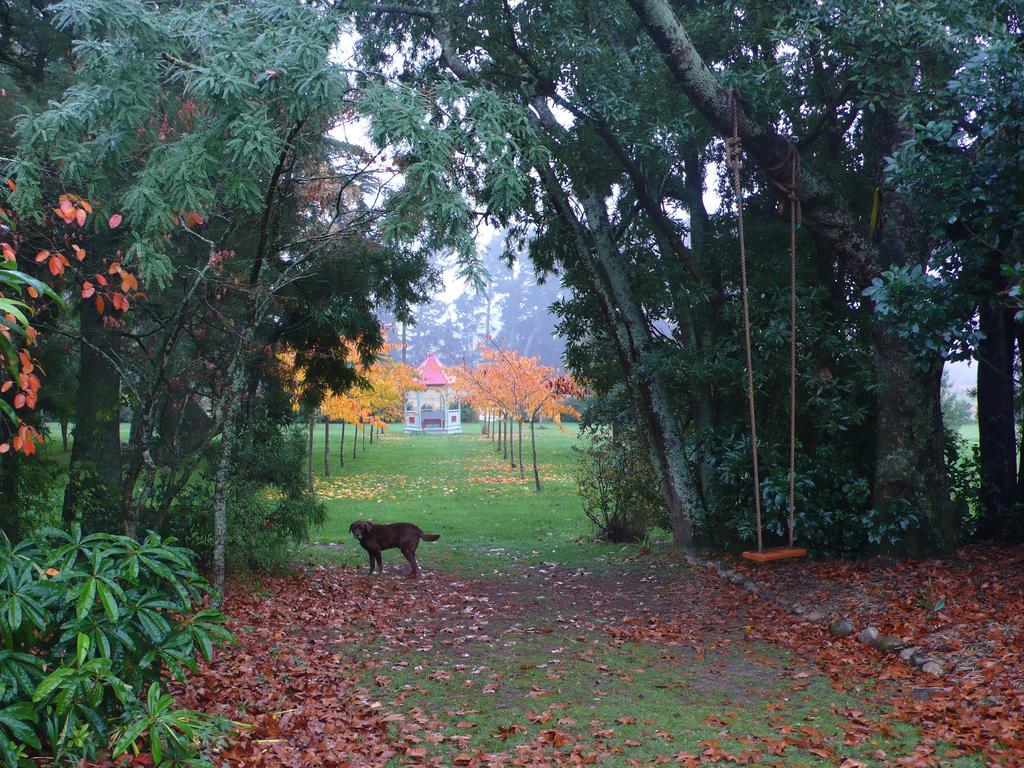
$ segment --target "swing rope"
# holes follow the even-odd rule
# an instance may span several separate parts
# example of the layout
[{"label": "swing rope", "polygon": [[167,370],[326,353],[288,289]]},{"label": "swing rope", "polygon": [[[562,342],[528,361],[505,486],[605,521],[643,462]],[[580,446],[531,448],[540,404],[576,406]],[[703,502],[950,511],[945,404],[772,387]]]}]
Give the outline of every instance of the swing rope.
[{"label": "swing rope", "polygon": [[790,184],[786,194],[789,200],[790,224],[790,406],[789,489],[788,532],[788,543],[791,548],[794,544],[795,510],[796,416],[796,396],[797,378],[796,374],[797,352],[797,283],[796,234],[801,222],[801,207],[797,191],[800,162],[799,152],[790,143],[791,169]]},{"label": "swing rope", "polygon": [[[743,324],[746,364],[748,401],[750,422],[757,547],[758,552],[764,552],[754,380],[752,364],[752,336],[750,320],[742,181],[742,147],[739,135],[739,99],[735,87],[731,92],[732,135],[725,140],[727,164],[732,172],[732,179],[737,208]],[[794,546],[795,511],[796,416],[797,287],[796,235],[801,223],[802,214],[797,189],[800,167],[800,153],[789,143],[790,184],[784,186],[776,183],[789,200],[790,228],[790,389],[788,504],[787,532],[789,548]]]},{"label": "swing rope", "polygon": [[757,543],[758,552],[763,551],[762,519],[754,383],[752,364],[752,344],[749,307],[749,295],[746,265],[747,261],[746,254],[743,208],[744,201],[741,178],[742,162],[742,150],[738,127],[738,95],[734,88],[732,94],[732,136],[726,140],[727,162],[732,171],[734,190],[738,214],[738,234],[740,250],[740,265],[742,308],[746,363],[748,399],[752,446],[752,460]]}]

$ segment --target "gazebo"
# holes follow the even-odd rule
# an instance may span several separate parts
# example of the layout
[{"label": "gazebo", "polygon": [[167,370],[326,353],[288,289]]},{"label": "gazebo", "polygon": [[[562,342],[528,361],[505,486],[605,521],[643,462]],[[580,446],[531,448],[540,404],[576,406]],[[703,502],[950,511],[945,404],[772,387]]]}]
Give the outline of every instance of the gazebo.
[{"label": "gazebo", "polygon": [[454,387],[455,378],[448,375],[444,367],[432,353],[422,361],[417,368],[417,382],[423,389],[405,392],[404,419],[404,432],[409,433],[446,434],[462,434],[461,413]]}]

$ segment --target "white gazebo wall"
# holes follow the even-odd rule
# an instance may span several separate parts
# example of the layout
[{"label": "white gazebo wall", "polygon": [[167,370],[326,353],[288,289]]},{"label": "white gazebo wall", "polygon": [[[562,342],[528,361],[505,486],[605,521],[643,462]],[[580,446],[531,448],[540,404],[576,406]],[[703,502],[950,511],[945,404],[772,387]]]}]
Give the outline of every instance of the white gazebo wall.
[{"label": "white gazebo wall", "polygon": [[407,392],[405,397],[404,432],[421,432],[439,434],[461,434],[461,412],[453,392],[446,388],[437,387],[421,391]]}]

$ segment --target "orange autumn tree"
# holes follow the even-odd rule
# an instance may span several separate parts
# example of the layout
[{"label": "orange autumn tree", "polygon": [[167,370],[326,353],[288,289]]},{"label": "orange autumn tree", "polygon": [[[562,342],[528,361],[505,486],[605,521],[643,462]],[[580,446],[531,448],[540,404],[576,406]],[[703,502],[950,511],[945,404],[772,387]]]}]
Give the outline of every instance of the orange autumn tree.
[{"label": "orange autumn tree", "polygon": [[511,459],[512,468],[516,467],[514,450],[510,451],[511,441],[510,430],[516,408],[516,394],[502,360],[495,350],[488,346],[480,345],[482,362],[475,366],[462,365],[456,369],[457,392],[462,401],[471,403],[475,409],[484,414],[486,428],[483,432],[490,433],[492,442],[496,441],[504,459]]},{"label": "orange autumn tree", "polygon": [[400,423],[404,415],[404,398],[406,392],[423,388],[418,382],[415,369],[410,365],[396,361],[389,354],[401,345],[389,343],[385,345],[384,354],[365,369],[364,376],[369,384],[372,395],[368,401],[378,428],[386,429],[388,423]]},{"label": "orange autumn tree", "polygon": [[387,428],[389,423],[398,422],[403,418],[405,392],[419,388],[415,370],[409,365],[395,361],[389,354],[399,346],[386,342],[381,352],[370,364],[360,364],[357,369],[363,384],[349,393],[358,406],[365,448],[366,431],[368,426],[371,445],[376,431],[379,436]]},{"label": "orange autumn tree", "polygon": [[325,421],[324,458],[324,476],[329,475],[330,469],[329,449],[330,427],[332,422],[341,422],[341,429],[339,451],[339,465],[344,468],[345,436],[347,424],[359,425],[362,414],[362,408],[357,399],[345,394],[341,394],[331,391],[326,394],[321,405],[321,412]]},{"label": "orange autumn tree", "polygon": [[524,423],[529,425],[533,471],[536,490],[541,490],[536,444],[536,422],[547,418],[558,424],[563,415],[579,415],[567,400],[582,395],[578,385],[566,374],[559,374],[555,368],[541,364],[539,357],[525,357],[512,350],[506,350],[493,343],[480,349],[482,362],[474,367],[464,366],[460,372],[466,383],[464,387],[471,401],[483,407],[496,410],[502,417],[502,451],[512,453],[512,468],[516,466],[515,449],[511,444],[510,423],[513,418],[518,425],[518,459],[520,474],[524,474],[522,451]]}]

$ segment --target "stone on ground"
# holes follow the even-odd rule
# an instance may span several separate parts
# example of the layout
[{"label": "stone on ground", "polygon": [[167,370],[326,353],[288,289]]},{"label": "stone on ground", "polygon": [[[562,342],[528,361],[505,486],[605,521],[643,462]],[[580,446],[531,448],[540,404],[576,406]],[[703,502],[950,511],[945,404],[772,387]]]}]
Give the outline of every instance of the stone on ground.
[{"label": "stone on ground", "polygon": [[852,621],[844,619],[845,620],[834,621],[829,627],[829,634],[833,637],[846,637],[853,634],[854,630],[854,626]]}]

